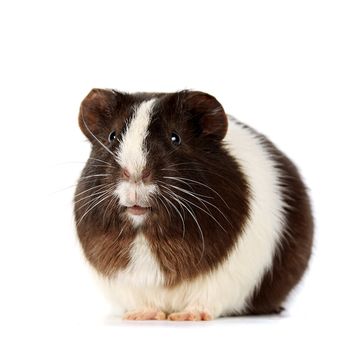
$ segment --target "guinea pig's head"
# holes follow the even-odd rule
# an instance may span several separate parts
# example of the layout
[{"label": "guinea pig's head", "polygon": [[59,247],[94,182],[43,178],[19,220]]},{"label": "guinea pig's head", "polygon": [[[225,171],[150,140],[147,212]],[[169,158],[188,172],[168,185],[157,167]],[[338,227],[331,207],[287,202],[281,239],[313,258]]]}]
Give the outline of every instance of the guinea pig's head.
[{"label": "guinea pig's head", "polygon": [[228,122],[223,107],[213,96],[202,92],[186,90],[174,93],[142,93],[130,94],[109,90],[93,89],[82,102],[79,117],[79,123],[83,132],[92,144],[91,154],[80,180],[76,194],[76,215],[78,224],[84,220],[96,220],[102,225],[120,225],[124,223],[132,229],[143,227],[156,227],[160,229],[175,225],[180,232],[192,226],[198,233],[205,220],[213,227],[227,227],[225,219],[230,198],[224,197],[229,181],[233,181],[235,175],[226,172],[232,159],[227,155],[222,142],[227,130]]}]

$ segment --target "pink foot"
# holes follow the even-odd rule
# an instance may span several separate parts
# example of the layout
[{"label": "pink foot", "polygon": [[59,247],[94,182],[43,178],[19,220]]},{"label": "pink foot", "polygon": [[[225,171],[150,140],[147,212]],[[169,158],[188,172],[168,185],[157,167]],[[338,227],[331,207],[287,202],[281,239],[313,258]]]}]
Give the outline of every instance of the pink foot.
[{"label": "pink foot", "polygon": [[208,321],[213,319],[211,315],[209,313],[202,311],[203,312],[197,311],[185,311],[181,312],[173,313],[168,316],[168,320],[175,321]]},{"label": "pink foot", "polygon": [[140,311],[136,311],[128,312],[123,315],[123,320],[165,320],[166,316],[164,312],[157,310],[142,310]]}]

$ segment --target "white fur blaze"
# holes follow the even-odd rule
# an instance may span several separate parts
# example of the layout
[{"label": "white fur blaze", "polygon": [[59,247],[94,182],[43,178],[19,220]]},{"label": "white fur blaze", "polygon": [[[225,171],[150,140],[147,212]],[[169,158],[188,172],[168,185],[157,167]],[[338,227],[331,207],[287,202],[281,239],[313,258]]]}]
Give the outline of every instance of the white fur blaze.
[{"label": "white fur blaze", "polygon": [[151,100],[143,102],[136,108],[134,116],[129,123],[125,132],[122,137],[121,143],[119,148],[117,151],[117,158],[120,166],[127,169],[133,174],[140,174],[146,165],[147,161],[147,153],[144,146],[146,138],[148,134],[148,128],[151,118],[152,108],[155,100],[151,98]]},{"label": "white fur blaze", "polygon": [[[135,110],[134,115],[128,125],[124,134],[123,134],[119,149],[117,151],[117,159],[121,167],[126,169],[131,174],[133,178],[141,178],[142,172],[146,166],[147,162],[147,151],[145,145],[145,140],[148,134],[148,128],[150,123],[152,110],[155,100],[143,101]],[[145,207],[149,207],[149,201],[150,195],[156,191],[156,186],[153,184],[145,184],[141,181],[120,181],[117,186],[115,193],[119,200],[120,205],[130,207],[137,205]],[[137,215],[127,214],[135,227],[140,226],[144,221],[147,214],[141,215]]]}]

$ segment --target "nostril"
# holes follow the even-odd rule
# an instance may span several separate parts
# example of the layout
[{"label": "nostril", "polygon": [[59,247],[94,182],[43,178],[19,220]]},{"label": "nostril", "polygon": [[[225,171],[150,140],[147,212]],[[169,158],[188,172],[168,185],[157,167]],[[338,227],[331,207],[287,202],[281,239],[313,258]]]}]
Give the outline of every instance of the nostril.
[{"label": "nostril", "polygon": [[124,178],[129,179],[130,178],[130,174],[128,170],[127,169],[123,169],[122,174]]},{"label": "nostril", "polygon": [[142,179],[146,179],[149,178],[151,173],[150,170],[144,170],[142,173]]}]

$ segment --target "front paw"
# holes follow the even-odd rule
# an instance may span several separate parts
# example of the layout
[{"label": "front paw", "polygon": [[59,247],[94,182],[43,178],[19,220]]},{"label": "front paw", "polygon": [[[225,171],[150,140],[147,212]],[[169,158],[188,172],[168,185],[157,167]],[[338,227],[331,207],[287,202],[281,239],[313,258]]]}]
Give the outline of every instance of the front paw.
[{"label": "front paw", "polygon": [[213,318],[209,313],[205,311],[191,310],[185,310],[181,312],[172,313],[168,316],[168,320],[175,321],[208,321],[213,319]]},{"label": "front paw", "polygon": [[141,310],[128,312],[123,315],[123,320],[165,320],[166,316],[164,312],[158,310],[150,309],[144,309],[146,310]]}]

